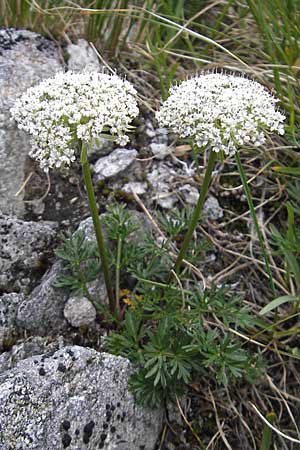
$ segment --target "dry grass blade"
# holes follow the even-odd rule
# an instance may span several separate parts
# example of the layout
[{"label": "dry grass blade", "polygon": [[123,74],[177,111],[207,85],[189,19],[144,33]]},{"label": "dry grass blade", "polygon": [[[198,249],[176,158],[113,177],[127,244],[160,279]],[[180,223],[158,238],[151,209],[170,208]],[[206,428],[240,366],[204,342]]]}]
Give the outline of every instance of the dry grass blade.
[{"label": "dry grass blade", "polygon": [[272,430],[285,439],[289,440],[288,441],[300,444],[300,440],[294,438],[290,436],[289,436],[278,429],[268,421],[258,409],[251,401],[250,404],[254,410],[264,423],[272,429]]}]

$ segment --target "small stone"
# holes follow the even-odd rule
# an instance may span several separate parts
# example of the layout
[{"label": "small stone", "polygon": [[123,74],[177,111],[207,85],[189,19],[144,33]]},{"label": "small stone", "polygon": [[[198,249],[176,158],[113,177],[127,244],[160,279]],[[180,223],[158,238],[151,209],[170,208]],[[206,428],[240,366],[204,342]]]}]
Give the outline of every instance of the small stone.
[{"label": "small stone", "polygon": [[133,149],[130,150],[122,148],[118,148],[112,152],[107,156],[101,158],[94,164],[95,178],[96,182],[106,179],[114,177],[122,173],[131,166],[135,159],[137,155],[137,151]]},{"label": "small stone", "polygon": [[98,138],[89,146],[88,153],[88,159],[93,162],[101,157],[105,156],[112,152],[114,147],[114,143],[111,141],[107,139],[103,138]]},{"label": "small stone", "polygon": [[129,182],[123,186],[123,190],[126,192],[131,193],[135,192],[136,194],[141,195],[145,194],[147,191],[147,183],[143,182]]},{"label": "small stone", "polygon": [[33,201],[33,213],[38,216],[42,215],[44,213],[45,209],[45,204],[44,202],[39,200],[40,201]]},{"label": "small stone", "polygon": [[[209,195],[205,201],[203,208],[203,216],[207,219],[214,221],[223,218],[223,210],[220,206],[218,201],[213,195]],[[186,203],[195,206],[197,203],[199,196],[199,192],[197,188],[193,186],[187,185],[183,185],[180,190],[183,194]]]},{"label": "small stone", "polygon": [[153,167],[152,171],[148,173],[147,177],[148,181],[154,192],[154,194],[151,198],[151,200],[156,202],[160,206],[165,209],[172,209],[177,201],[177,197],[170,190],[173,186],[173,182],[175,178],[176,174],[175,170],[170,167],[164,163],[159,163]]},{"label": "small stone", "polygon": [[184,198],[184,199],[187,204],[195,206],[197,203],[199,196],[199,192],[197,188],[193,186],[189,185],[183,185],[180,190],[181,193],[182,191]]},{"label": "small stone", "polygon": [[83,39],[78,39],[77,44],[69,44],[66,49],[69,56],[68,63],[68,69],[77,72],[89,71],[90,72],[94,71],[96,72],[100,72],[102,68],[97,55],[87,41]]},{"label": "small stone", "polygon": [[219,204],[218,199],[211,195],[209,195],[204,204],[203,211],[204,216],[205,216],[210,220],[215,221],[222,218],[224,214],[223,210]]},{"label": "small stone", "polygon": [[167,145],[168,144],[160,143],[156,143],[154,142],[150,144],[150,148],[152,152],[152,154],[156,157],[154,158],[160,159],[162,160],[172,152],[172,148]]},{"label": "small stone", "polygon": [[70,324],[74,327],[79,327],[83,326],[88,325],[94,322],[96,318],[96,312],[95,308],[91,302],[87,298],[83,297],[70,297],[67,302],[64,309],[64,316]]},{"label": "small stone", "polygon": [[155,137],[153,140],[153,142],[157,142],[158,144],[162,144],[167,145],[168,143],[168,131],[166,128],[160,127],[162,128],[157,128],[155,131]]}]

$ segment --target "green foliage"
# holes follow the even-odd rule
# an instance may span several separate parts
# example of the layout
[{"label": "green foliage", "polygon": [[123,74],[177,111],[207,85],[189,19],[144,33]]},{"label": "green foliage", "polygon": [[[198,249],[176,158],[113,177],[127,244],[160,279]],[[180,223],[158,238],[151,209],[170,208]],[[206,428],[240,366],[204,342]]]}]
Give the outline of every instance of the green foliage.
[{"label": "green foliage", "polygon": [[[124,319],[106,340],[106,349],[112,353],[129,358],[136,365],[136,371],[130,380],[130,385],[139,402],[153,407],[182,393],[188,384],[209,373],[214,380],[225,385],[230,381],[245,376],[252,379],[258,371],[258,363],[255,357],[250,355],[230,329],[251,331],[258,324],[248,307],[244,306],[240,297],[231,295],[227,289],[214,287],[203,292],[189,279],[189,289],[179,289],[177,285],[167,284],[165,281],[174,262],[169,253],[169,241],[158,241],[156,236],[151,232],[147,234],[139,233],[139,240],[135,239],[137,228],[134,218],[124,205],[113,204],[108,207],[105,217],[106,231],[111,242],[110,249],[110,266],[116,269],[116,290],[121,311],[125,311]],[[63,260],[65,273],[58,279],[56,286],[67,288],[79,292],[92,300],[103,318],[115,324],[115,319],[98,304],[96,299],[91,299],[88,290],[88,283],[96,278],[100,268],[96,244],[85,239],[84,231],[78,231],[66,240],[56,254]],[[177,237],[186,227],[187,214],[174,211],[168,219],[159,218],[168,237]],[[119,284],[120,280],[128,293],[124,304]],[[120,278],[120,270],[123,270],[124,278]]]},{"label": "green foliage", "polygon": [[55,287],[66,288],[79,294],[85,295],[87,292],[87,283],[95,280],[100,270],[98,253],[96,243],[86,240],[84,231],[79,230],[65,239],[64,239],[62,247],[55,251],[56,255],[63,261],[64,269],[65,273],[60,276],[55,283]]},{"label": "green foliage", "polygon": [[137,225],[133,223],[132,217],[130,213],[126,208],[125,204],[113,203],[106,208],[107,212],[105,219],[106,226],[108,231],[108,238],[114,241],[118,241],[119,239],[124,240],[130,236],[133,233],[138,230]]},{"label": "green foliage", "polygon": [[289,114],[290,130],[292,134],[299,128],[299,83],[297,75],[299,65],[299,43],[300,33],[299,22],[300,16],[299,3],[295,1],[269,0],[245,0],[252,16],[255,21],[263,43],[264,57],[272,66],[274,82],[277,93]]},{"label": "green foliage", "polygon": [[158,211],[157,214],[157,218],[160,226],[163,230],[167,237],[173,240],[177,238],[178,236],[186,231],[188,227],[189,221],[191,217],[191,212],[185,208],[181,210],[175,208],[170,211],[169,215]]},{"label": "green foliage", "polygon": [[[269,450],[271,449],[272,439],[272,435],[273,433],[271,428],[266,424],[264,426],[262,438],[261,445],[259,450]],[[269,413],[266,416],[267,421],[271,423],[272,425],[274,422],[276,417],[274,412],[273,411]]]},{"label": "green foliage", "polygon": [[[209,371],[212,377],[218,382],[226,385],[230,380],[239,378],[245,375],[252,380],[258,372],[258,364],[255,357],[249,355],[236,338],[226,330],[229,325],[239,329],[253,327],[257,323],[251,314],[248,308],[241,306],[241,299],[229,296],[225,289],[213,288],[202,293],[198,290],[184,292],[184,304],[182,297],[182,292],[171,286],[164,287],[152,285],[150,290],[148,285],[143,286],[140,282],[139,287],[143,293],[142,297],[133,302],[131,308],[127,311],[125,321],[121,331],[111,333],[106,342],[107,348],[110,352],[128,357],[139,368],[130,380],[130,386],[140,402],[149,406],[154,407],[184,391],[185,386]],[[216,320],[224,324],[220,329],[216,325]],[[212,327],[208,326],[208,321],[212,321]]]},{"label": "green foliage", "polygon": [[284,232],[279,231],[275,226],[271,224],[270,228],[272,235],[272,244],[275,250],[275,253],[283,257],[286,268],[286,272],[287,280],[292,273],[297,292],[300,293],[300,262],[299,258],[300,254],[300,230],[298,225],[299,221],[296,220],[294,207],[289,203],[286,204],[288,217],[287,230]]}]

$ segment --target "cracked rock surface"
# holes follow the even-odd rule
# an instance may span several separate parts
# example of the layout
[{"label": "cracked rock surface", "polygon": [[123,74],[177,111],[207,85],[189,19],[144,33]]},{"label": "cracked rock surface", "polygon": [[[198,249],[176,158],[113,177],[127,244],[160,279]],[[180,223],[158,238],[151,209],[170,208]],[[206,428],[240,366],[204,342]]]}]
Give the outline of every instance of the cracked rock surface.
[{"label": "cracked rock surface", "polygon": [[92,450],[96,449],[115,450],[153,450],[161,428],[162,410],[150,410],[136,405],[133,396],[128,390],[128,378],[133,371],[129,360],[86,348],[73,346],[64,348],[57,352],[29,358],[18,363],[14,369],[4,372],[0,376],[0,448],[4,450],[59,450],[67,448],[71,450]]}]

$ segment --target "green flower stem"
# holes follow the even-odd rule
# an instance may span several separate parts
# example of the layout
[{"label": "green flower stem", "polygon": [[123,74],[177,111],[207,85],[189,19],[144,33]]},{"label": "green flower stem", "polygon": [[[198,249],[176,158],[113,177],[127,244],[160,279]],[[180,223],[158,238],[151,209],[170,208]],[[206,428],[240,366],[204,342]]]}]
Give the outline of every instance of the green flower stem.
[{"label": "green flower stem", "polygon": [[96,201],[95,193],[94,192],[91,174],[90,167],[87,156],[87,149],[85,144],[81,140],[81,155],[80,160],[82,168],[83,174],[88,200],[90,210],[92,217],[95,232],[102,266],[103,273],[109,301],[109,306],[111,313],[115,313],[115,304],[111,281],[109,272],[109,268],[106,250],[97,206]]},{"label": "green flower stem", "polygon": [[116,298],[116,310],[117,316],[119,316],[120,310],[120,272],[121,264],[122,244],[122,238],[119,236],[118,240],[117,249],[116,271],[116,282],[115,286]]},{"label": "green flower stem", "polygon": [[185,256],[194,231],[196,227],[200,217],[206,197],[211,179],[212,173],[217,155],[217,153],[211,150],[204,178],[203,184],[201,188],[200,195],[192,217],[178,256],[175,265],[174,269],[177,275],[178,274],[182,261]]},{"label": "green flower stem", "polygon": [[257,218],[250,190],[248,184],[246,176],[242,165],[239,153],[238,151],[235,155],[235,157],[243,187],[247,198],[248,204],[252,217],[263,255],[266,267],[267,273],[268,273],[271,286],[274,295],[275,293],[275,288],[271,271],[267,251],[264,240]]}]

